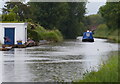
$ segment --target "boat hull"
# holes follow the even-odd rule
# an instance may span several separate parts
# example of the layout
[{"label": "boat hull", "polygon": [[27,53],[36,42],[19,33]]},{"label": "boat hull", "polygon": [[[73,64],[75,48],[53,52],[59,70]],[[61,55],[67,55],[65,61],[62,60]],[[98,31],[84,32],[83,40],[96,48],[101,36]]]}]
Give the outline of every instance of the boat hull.
[{"label": "boat hull", "polygon": [[94,39],[82,39],[82,42],[94,42]]}]

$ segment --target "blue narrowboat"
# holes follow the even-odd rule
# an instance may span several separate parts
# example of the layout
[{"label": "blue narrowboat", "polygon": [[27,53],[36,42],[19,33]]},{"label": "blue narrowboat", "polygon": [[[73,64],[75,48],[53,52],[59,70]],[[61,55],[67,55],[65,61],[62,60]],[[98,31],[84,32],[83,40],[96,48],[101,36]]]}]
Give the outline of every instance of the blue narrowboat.
[{"label": "blue narrowboat", "polygon": [[93,33],[91,32],[84,32],[83,35],[82,42],[94,42]]}]

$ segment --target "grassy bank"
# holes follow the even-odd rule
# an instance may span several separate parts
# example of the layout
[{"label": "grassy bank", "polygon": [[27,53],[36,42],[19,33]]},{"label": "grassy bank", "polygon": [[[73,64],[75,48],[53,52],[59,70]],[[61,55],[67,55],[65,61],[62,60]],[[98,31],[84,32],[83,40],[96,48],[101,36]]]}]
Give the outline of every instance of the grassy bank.
[{"label": "grassy bank", "polygon": [[53,42],[59,42],[63,40],[63,37],[59,30],[56,29],[52,30],[47,30],[41,26],[37,24],[34,24],[30,25],[32,24],[28,24],[28,29],[27,27],[28,31],[28,37],[34,40],[34,41],[45,40]]},{"label": "grassy bank", "polygon": [[111,41],[115,42],[120,43],[119,34],[120,29],[110,29],[104,24],[100,24],[102,25],[99,25],[97,29],[95,31],[94,37],[103,38],[105,38]]},{"label": "grassy bank", "polygon": [[99,70],[97,72],[93,71],[89,73],[88,73],[84,76],[83,80],[78,81],[81,82],[118,82],[118,55],[113,55],[115,56],[112,56],[109,58],[107,62],[102,65],[101,66]]}]

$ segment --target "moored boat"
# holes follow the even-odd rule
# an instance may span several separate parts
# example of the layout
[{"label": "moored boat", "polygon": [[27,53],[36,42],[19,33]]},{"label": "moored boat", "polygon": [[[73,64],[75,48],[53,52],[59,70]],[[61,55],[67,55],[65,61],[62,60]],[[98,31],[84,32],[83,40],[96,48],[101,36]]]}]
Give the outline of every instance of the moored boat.
[{"label": "moored boat", "polygon": [[1,46],[0,51],[8,51],[12,49],[12,47],[6,47],[2,48]]}]

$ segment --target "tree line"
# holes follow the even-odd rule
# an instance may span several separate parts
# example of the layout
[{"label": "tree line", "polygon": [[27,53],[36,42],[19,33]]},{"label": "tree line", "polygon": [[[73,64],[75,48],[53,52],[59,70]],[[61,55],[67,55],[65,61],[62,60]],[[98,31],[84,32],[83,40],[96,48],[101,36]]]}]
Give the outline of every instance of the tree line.
[{"label": "tree line", "polygon": [[106,24],[108,27],[108,28],[112,29],[116,29],[120,28],[120,23],[119,25],[120,21],[120,2],[107,2],[106,5],[105,5],[101,7],[100,6],[99,12],[104,19]]},{"label": "tree line", "polygon": [[80,35],[82,35],[82,33],[88,29],[92,29],[90,28],[95,27],[97,28],[101,24],[105,24],[110,29],[116,29],[120,28],[120,23],[119,25],[120,19],[120,2],[106,2],[106,5],[100,7],[98,14],[95,15],[85,16],[86,7],[85,9],[86,2],[49,2],[29,2],[25,4],[22,2],[6,2],[6,3],[3,9],[2,20],[3,21],[8,21],[23,22],[27,22],[36,23],[40,25],[46,29],[51,30],[57,29],[61,32],[65,39],[66,38],[71,39],[75,38]]},{"label": "tree line", "polygon": [[86,18],[88,18],[87,22],[88,20],[88,23],[91,23],[88,25],[96,25],[96,28],[94,36],[96,37],[105,38],[115,42],[120,42],[119,35],[120,27],[120,23],[119,25],[120,21],[120,2],[106,2],[106,4],[100,7],[97,15],[91,15]]},{"label": "tree line", "polygon": [[99,28],[100,26],[100,28],[107,27],[107,31],[110,32],[108,31],[119,30],[120,28],[120,23],[119,25],[120,21],[120,2],[106,2],[106,4],[100,7],[98,13],[96,14],[90,15],[85,17],[84,19],[85,19],[84,23],[87,28],[91,29],[93,27]]},{"label": "tree line", "polygon": [[64,38],[73,39],[77,37],[78,35],[82,35],[82,32],[86,30],[84,22],[85,8],[86,3],[84,2],[60,2],[62,3],[54,2],[29,2],[25,4],[24,4],[21,2],[6,2],[6,3],[3,9],[2,21],[16,21],[21,22],[21,21],[25,22],[25,21],[29,22],[36,23],[42,26],[46,29],[50,30],[57,29],[61,32],[64,37]]}]

